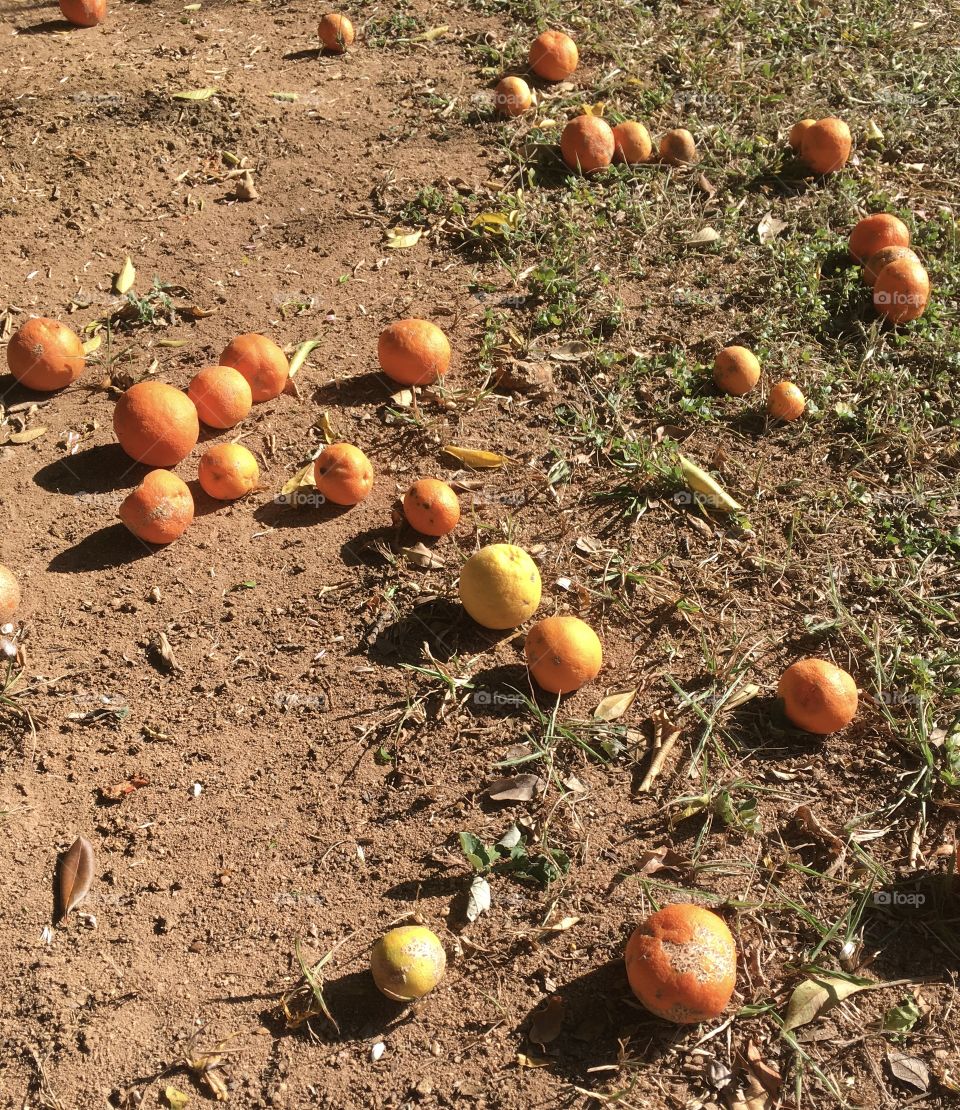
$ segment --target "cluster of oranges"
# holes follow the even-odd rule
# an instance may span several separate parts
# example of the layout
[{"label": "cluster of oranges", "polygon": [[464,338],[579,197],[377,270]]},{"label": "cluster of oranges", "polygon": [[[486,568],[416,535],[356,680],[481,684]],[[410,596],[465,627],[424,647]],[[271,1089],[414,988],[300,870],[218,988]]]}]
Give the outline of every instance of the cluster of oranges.
[{"label": "cluster of oranges", "polygon": [[[197,446],[201,424],[217,431],[233,430],[247,418],[253,405],[277,398],[288,385],[290,366],[285,353],[268,337],[250,332],[233,339],[215,364],[198,370],[186,391],[153,379],[142,380],[124,392],[115,406],[113,426],[119,444],[130,458],[153,468],[119,508],[120,520],[142,541],[163,546],[179,538],[194,520],[194,502],[189,486],[172,471]],[[652,914],[631,936],[625,954],[629,985],[652,1013],[680,1024],[713,1019],[726,1008],[736,984],[736,949],[728,928],[718,916],[696,905],[677,903]],[[537,565],[526,551],[510,543],[496,543],[477,550],[462,566],[458,591],[465,610],[480,626],[494,630],[516,629],[533,617],[541,603],[542,583]],[[903,222],[882,212],[859,221],[850,238],[850,253],[862,266],[877,308],[897,324],[917,318],[928,303],[929,282]],[[593,628],[576,616],[555,614],[535,622],[526,634],[524,651],[530,677],[543,690],[560,696],[595,679],[603,665],[602,643]],[[857,711],[857,685],[846,671],[822,659],[802,659],[786,669],[777,687],[788,719],[799,728],[825,736],[849,725]],[[83,344],[73,330],[53,319],[28,319],[9,342],[7,358],[11,372],[25,387],[49,393],[76,381],[86,366]],[[391,930],[374,947],[370,966],[379,989],[401,1002],[420,997],[441,981],[446,957],[439,939],[427,929],[412,926]],[[451,346],[444,332],[429,320],[411,318],[395,321],[380,333],[377,350],[381,370],[393,381],[410,388],[433,385],[449,371]],[[653,143],[644,124],[629,120],[614,127],[590,112],[572,119],[561,132],[560,149],[567,166],[587,174],[620,161],[643,164],[653,158]],[[355,506],[369,495],[376,479],[370,460],[355,443],[332,443],[314,459],[313,475],[318,494],[338,506]],[[215,499],[233,502],[259,488],[259,468],[254,454],[237,442],[210,445],[198,461],[198,482]],[[444,537],[457,527],[461,514],[460,498],[448,483],[430,476],[414,482],[403,496],[403,514],[411,527],[426,537]],[[833,118],[800,121],[790,132],[789,143],[814,173],[832,173],[846,165],[852,147],[848,126]],[[529,69],[546,81],[565,81],[580,63],[576,42],[555,29],[537,36],[529,49]],[[722,391],[739,397],[757,386],[761,370],[756,356],[744,346],[727,346],[715,357],[714,380]],[[497,84],[494,103],[503,116],[518,116],[532,107],[533,94],[525,79],[511,74]],[[670,166],[687,165],[699,160],[693,135],[679,128],[666,133],[657,144],[659,159]],[[344,14],[328,13],[319,21],[318,36],[328,52],[343,53],[355,40],[354,26]],[[806,400],[793,382],[781,381],[769,392],[768,410],[777,419],[794,420],[802,414]],[[105,17],[105,0],[60,0],[64,15],[79,26],[93,26]],[[21,601],[16,576],[0,565],[0,622],[10,621]]]}]

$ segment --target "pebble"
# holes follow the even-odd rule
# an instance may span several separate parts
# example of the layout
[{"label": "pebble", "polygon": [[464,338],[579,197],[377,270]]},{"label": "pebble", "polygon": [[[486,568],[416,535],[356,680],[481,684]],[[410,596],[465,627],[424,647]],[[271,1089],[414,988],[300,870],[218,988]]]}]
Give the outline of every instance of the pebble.
[{"label": "pebble", "polygon": [[370,1053],[370,1058],[372,1062],[376,1062],[380,1060],[386,1051],[386,1046],[384,1042],[378,1041],[371,1046]]}]

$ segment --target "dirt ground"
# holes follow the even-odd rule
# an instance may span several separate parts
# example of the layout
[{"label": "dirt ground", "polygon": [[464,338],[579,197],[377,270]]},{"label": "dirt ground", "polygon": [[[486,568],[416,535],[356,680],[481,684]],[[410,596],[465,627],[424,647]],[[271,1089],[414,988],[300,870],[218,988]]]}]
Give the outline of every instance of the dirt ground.
[{"label": "dirt ground", "polygon": [[[912,820],[886,816],[891,790],[918,769],[870,698],[852,728],[827,744],[786,727],[773,701],[778,673],[798,654],[819,654],[836,592],[863,615],[880,609],[878,580],[897,580],[896,560],[872,546],[857,517],[794,536],[782,500],[845,467],[843,443],[766,427],[761,417],[714,429],[663,411],[656,377],[637,389],[642,434],[684,437],[684,453],[763,476],[772,496],[752,506],[746,538],[655,496],[634,519],[620,517],[590,447],[565,437],[555,413],[587,372],[575,358],[553,360],[554,393],[489,390],[483,344],[490,309],[515,290],[514,277],[492,257],[432,231],[410,249],[386,249],[385,230],[417,223],[406,207],[429,185],[447,198],[494,195],[512,181],[491,121],[470,109],[489,82],[466,47],[503,38],[513,24],[503,6],[414,4],[403,10],[422,27],[451,26],[443,37],[405,45],[375,38],[392,9],[368,4],[356,20],[369,33],[342,59],[316,51],[315,9],[304,4],[114,3],[103,27],[71,32],[51,3],[7,4],[0,14],[0,296],[9,335],[30,313],[59,317],[79,329],[121,305],[110,284],[126,255],[135,262],[142,315],[119,322],[77,386],[42,398],[0,378],[5,409],[34,400],[26,422],[46,434],[0,447],[0,497],[5,523],[0,557],[22,580],[23,694],[36,734],[10,716],[0,750],[0,811],[6,848],[0,883],[0,1105],[33,1108],[167,1105],[170,1085],[199,1106],[214,1094],[188,1059],[223,1050],[220,1076],[233,1105],[255,1107],[731,1106],[730,1075],[742,1084],[748,1043],[783,1076],[783,1088],[755,1106],[837,1104],[817,1068],[833,1077],[850,1106],[904,1106],[919,1090],[891,1076],[878,1028],[909,995],[923,1010],[921,1042],[900,1048],[930,1069],[922,1106],[947,1106],[960,1084],[955,806],[931,808],[914,854]],[[147,372],[182,388],[240,332],[262,331],[286,347],[319,338],[290,393],[254,409],[241,434],[261,464],[262,490],[234,505],[215,504],[193,482],[199,449],[176,469],[195,490],[198,520],[168,549],[147,552],[116,520],[117,505],[145,474],[113,440],[114,388]],[[543,745],[555,706],[528,689],[520,633],[495,636],[470,622],[455,599],[459,562],[480,544],[505,537],[534,553],[544,578],[543,612],[581,612],[601,630],[606,664],[597,682],[561,702],[544,796],[496,803],[485,792],[520,745]],[[632,1000],[621,965],[622,946],[644,911],[686,893],[717,908],[734,929],[741,960],[736,1000],[717,1034],[664,1026]],[[609,342],[620,351],[669,352],[680,325],[670,289],[725,271],[723,258],[671,260],[638,238],[635,271],[617,278],[626,321]],[[407,314],[436,320],[455,348],[446,402],[422,397],[418,417],[395,403],[375,359],[378,330]],[[450,967],[440,987],[412,1008],[388,1003],[368,977],[369,946],[388,926],[415,913],[444,939]],[[378,472],[372,496],[350,511],[278,505],[275,495],[323,443],[322,413],[338,438],[362,445]],[[490,912],[467,922],[471,870],[457,838],[464,831],[492,844],[516,821],[531,846],[566,852],[570,868],[547,886],[494,874]],[[438,566],[416,567],[397,553],[419,539],[395,521],[397,494],[428,473],[460,480],[465,510],[457,533],[433,544]],[[802,1052],[783,1045],[775,1018],[811,963],[894,984],[860,992],[797,1033]],[[679,707],[677,689],[700,689],[704,673],[761,687],[723,719],[738,745],[710,740],[695,754],[703,716]],[[95,882],[80,909],[49,933],[55,858],[82,834],[96,850]],[[667,821],[666,804],[717,784],[738,801],[747,782],[758,822]],[[300,979],[297,945],[310,966],[326,955],[324,996],[341,1032],[321,1017],[289,1030],[277,1003]],[[678,753],[647,795],[635,790],[657,710],[682,722]],[[929,884],[923,914],[868,905],[848,931],[857,891],[909,879]],[[515,462],[504,470],[470,473],[440,451],[449,443],[503,452]],[[956,563],[936,557],[924,568],[927,593],[956,601]],[[638,687],[637,700],[615,725],[590,719],[604,693]],[[253,170],[258,200],[238,201],[226,152]],[[703,304],[702,346],[725,334],[723,305]],[[559,997],[560,1034],[532,1041],[544,1004]],[[137,774],[150,782],[114,803],[103,792]],[[856,815],[859,825],[840,860],[830,837]],[[603,70],[589,50],[577,79],[586,88]],[[592,386],[615,383],[617,370],[591,364]],[[568,339],[548,332],[529,342],[535,355]],[[822,823],[803,826],[790,815],[806,804]],[[196,102],[171,95],[208,86],[218,91]],[[549,479],[559,457],[570,467],[563,486]]]}]

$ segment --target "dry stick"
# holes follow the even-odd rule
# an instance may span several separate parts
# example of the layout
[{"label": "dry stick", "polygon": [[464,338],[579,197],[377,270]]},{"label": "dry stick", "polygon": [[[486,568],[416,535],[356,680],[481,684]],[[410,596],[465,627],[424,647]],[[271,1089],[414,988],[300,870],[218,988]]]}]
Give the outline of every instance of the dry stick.
[{"label": "dry stick", "polygon": [[664,740],[663,735],[663,729],[666,718],[658,720],[654,717],[654,753],[649,767],[638,789],[638,793],[648,793],[654,781],[661,771],[669,755],[681,734],[681,730],[674,727]]}]

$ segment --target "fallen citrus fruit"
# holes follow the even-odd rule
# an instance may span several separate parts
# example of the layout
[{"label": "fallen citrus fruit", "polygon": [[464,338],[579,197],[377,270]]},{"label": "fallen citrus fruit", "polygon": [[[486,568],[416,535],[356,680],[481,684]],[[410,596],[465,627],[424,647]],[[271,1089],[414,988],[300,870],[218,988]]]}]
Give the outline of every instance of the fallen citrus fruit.
[{"label": "fallen citrus fruit", "polygon": [[342,54],[354,42],[355,32],[351,20],[345,15],[337,13],[327,13],[320,19],[318,29],[318,36],[324,48],[333,53]]},{"label": "fallen citrus fruit", "polygon": [[536,564],[524,550],[511,544],[499,543],[482,548],[468,559],[461,570],[459,585],[460,599],[469,615],[478,623],[487,628],[500,630],[518,627],[535,612],[540,602],[542,588],[540,575]]},{"label": "fallen citrus fruit", "polygon": [[625,950],[626,971],[631,990],[648,1011],[673,1023],[685,1024],[712,1020],[722,1015],[735,989],[737,960],[734,940],[725,922],[713,912],[694,904],[671,904],[650,915],[631,935]]},{"label": "fallen citrus fruit", "polygon": [[806,405],[806,400],[801,390],[794,383],[787,381],[780,381],[771,389],[767,399],[767,410],[774,419],[785,421],[794,421],[802,415]]},{"label": "fallen citrus fruit", "polygon": [[525,657],[530,674],[541,688],[552,693],[565,694],[576,690],[596,677],[602,667],[602,645],[594,630],[582,620],[574,616],[557,615],[540,620],[531,627],[525,640]]},{"label": "fallen citrus fruit", "polygon": [[373,469],[367,456],[356,446],[346,443],[336,443],[326,447],[314,462],[314,473],[316,489],[329,501],[340,506],[352,506],[364,500],[369,494],[373,484]]},{"label": "fallen citrus fruit", "polygon": [[281,348],[269,338],[256,333],[246,333],[235,338],[222,353],[219,360],[220,365],[232,367],[238,370],[250,384],[253,403],[259,403],[272,399],[280,395],[286,386],[289,375],[289,363]]},{"label": "fallen citrus fruit", "polygon": [[569,121],[562,132],[560,143],[561,153],[565,162],[570,168],[586,174],[608,167],[612,162],[616,145],[613,130],[602,118],[592,115],[580,115]]},{"label": "fallen citrus fruit", "polygon": [[642,123],[635,121],[623,121],[613,128],[615,142],[614,161],[629,164],[641,164],[649,161],[652,153],[652,143],[648,130]]},{"label": "fallen citrus fruit", "polygon": [[845,727],[854,719],[858,704],[858,695],[855,682],[847,672],[826,660],[808,658],[797,661],[785,670],[778,684],[778,695],[783,700],[785,713],[791,722],[805,731],[821,735],[833,733]]},{"label": "fallen citrus fruit", "polygon": [[760,378],[761,368],[756,356],[748,349],[742,346],[732,345],[721,350],[715,358],[713,373],[714,381],[718,388],[724,392],[736,396],[741,396],[755,387]]},{"label": "fallen citrus fruit", "polygon": [[233,428],[249,415],[252,404],[252,390],[246,378],[235,368],[227,366],[211,366],[200,370],[194,377],[188,388],[188,395],[196,407],[200,421],[210,427],[221,429]]},{"label": "fallen citrus fruit", "polygon": [[530,46],[528,56],[529,66],[537,75],[551,81],[563,81],[576,70],[579,60],[578,49],[573,39],[561,31],[548,30],[539,35]]},{"label": "fallen citrus fruit", "polygon": [[24,322],[10,340],[7,349],[7,360],[11,374],[26,388],[44,392],[51,392],[65,387],[78,378],[84,370],[85,362],[82,341],[68,326],[52,319],[36,317]]},{"label": "fallen citrus fruit", "polygon": [[806,133],[816,122],[814,119],[807,118],[799,121],[791,128],[788,139],[788,144],[795,152],[799,153],[801,149],[803,138]]},{"label": "fallen citrus fruit", "polygon": [[21,603],[21,592],[17,578],[10,569],[0,564],[0,623],[7,623],[12,620]]},{"label": "fallen citrus fruit", "polygon": [[529,86],[526,81],[517,76],[507,76],[500,80],[496,87],[494,94],[494,105],[499,114],[510,117],[519,116],[530,108],[532,104],[532,94]]},{"label": "fallen citrus fruit", "polygon": [[818,121],[806,129],[802,138],[800,153],[803,161],[817,174],[822,175],[839,171],[846,165],[852,148],[852,138],[848,127],[845,122],[834,117],[828,117]]},{"label": "fallen citrus fruit", "polygon": [[371,953],[371,969],[375,984],[382,993],[394,1001],[407,1002],[419,999],[435,988],[443,978],[446,964],[446,953],[438,937],[430,930],[421,926],[410,925],[391,929],[376,942]]},{"label": "fallen citrus fruit", "polygon": [[106,0],[59,0],[59,6],[64,18],[76,26],[86,28],[95,26],[103,22],[106,16],[107,10]]},{"label": "fallen citrus fruit", "polygon": [[459,521],[461,513],[460,503],[456,493],[448,484],[440,480],[429,478],[419,480],[411,485],[404,497],[403,506],[404,514],[409,524],[417,531],[427,536],[440,537],[452,532]]},{"label": "fallen citrus fruit", "polygon": [[920,262],[904,257],[888,263],[879,273],[873,287],[873,304],[878,311],[896,324],[909,322],[918,318],[923,314],[929,300],[930,284],[927,272]]},{"label": "fallen citrus fruit", "polygon": [[858,261],[866,261],[884,247],[910,247],[910,232],[906,225],[898,218],[888,213],[875,213],[860,220],[852,230],[849,241],[849,253]]},{"label": "fallen citrus fruit", "polygon": [[157,381],[149,380],[139,382],[125,391],[116,403],[113,419],[114,431],[123,450],[134,460],[158,467],[173,466],[187,456],[196,444],[199,436],[199,421],[196,408],[186,393],[168,384]]},{"label": "fallen citrus fruit", "polygon": [[198,466],[198,480],[202,488],[209,496],[221,500],[234,500],[244,496],[256,488],[259,480],[259,468],[256,458],[245,446],[235,443],[221,443],[209,447],[200,459]]},{"label": "fallen citrus fruit", "polygon": [[378,341],[378,356],[381,367],[385,374],[396,382],[406,385],[424,385],[433,383],[444,375],[449,367],[451,351],[447,338],[441,329],[428,320],[409,318],[393,322],[381,332]]},{"label": "fallen citrus fruit", "polygon": [[659,144],[659,156],[664,163],[675,167],[694,164],[700,159],[692,134],[688,130],[680,128],[668,131],[661,138]]},{"label": "fallen citrus fruit", "polygon": [[865,282],[869,287],[873,288],[880,273],[889,263],[902,259],[908,259],[922,266],[920,259],[911,248],[903,246],[888,246],[882,248],[868,258],[862,269],[862,275]]},{"label": "fallen citrus fruit", "polygon": [[164,469],[157,469],[149,472],[144,478],[140,486],[129,494],[119,507],[119,516],[124,525],[137,537],[146,542],[156,544],[169,544],[182,535],[194,520],[194,502],[188,486],[176,474]]}]

